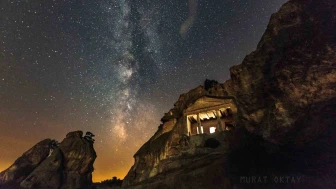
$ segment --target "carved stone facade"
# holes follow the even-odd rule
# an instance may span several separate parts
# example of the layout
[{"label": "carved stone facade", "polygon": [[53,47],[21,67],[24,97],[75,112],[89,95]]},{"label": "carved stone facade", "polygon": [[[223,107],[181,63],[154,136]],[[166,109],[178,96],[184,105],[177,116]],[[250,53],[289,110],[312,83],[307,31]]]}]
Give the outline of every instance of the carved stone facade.
[{"label": "carved stone facade", "polygon": [[184,112],[183,115],[185,118],[186,134],[190,136],[198,134],[211,134],[216,132],[220,132],[226,130],[231,130],[235,125],[235,116],[237,113],[237,108],[232,98],[217,97],[203,96],[190,105],[188,107]]}]

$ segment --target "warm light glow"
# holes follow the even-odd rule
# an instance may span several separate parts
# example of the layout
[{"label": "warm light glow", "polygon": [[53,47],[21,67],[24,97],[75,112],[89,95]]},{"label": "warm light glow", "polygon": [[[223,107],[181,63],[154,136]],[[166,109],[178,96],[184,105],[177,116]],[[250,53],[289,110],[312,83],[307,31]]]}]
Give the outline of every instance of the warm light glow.
[{"label": "warm light glow", "polygon": [[210,127],[210,133],[215,133],[216,127]]},{"label": "warm light glow", "polygon": [[5,170],[10,167],[13,162],[0,162],[0,172],[4,171]]},{"label": "warm light glow", "polygon": [[92,181],[95,182],[100,182],[104,180],[111,179],[115,176],[120,179],[124,179],[124,178],[126,175],[128,171],[129,170],[121,170],[123,171],[118,171],[108,172],[110,171],[103,172],[97,173],[99,172],[93,172],[93,174]]},{"label": "warm light glow", "polygon": [[201,133],[199,131],[198,126],[197,128],[197,132],[198,134],[202,134],[204,133],[203,128],[203,126],[201,126]]}]

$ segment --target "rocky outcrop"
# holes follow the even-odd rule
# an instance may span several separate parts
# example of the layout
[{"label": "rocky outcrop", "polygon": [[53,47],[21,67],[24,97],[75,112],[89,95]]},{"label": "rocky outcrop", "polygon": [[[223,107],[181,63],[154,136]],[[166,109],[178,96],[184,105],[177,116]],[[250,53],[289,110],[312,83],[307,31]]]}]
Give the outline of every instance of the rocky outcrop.
[{"label": "rocky outcrop", "polygon": [[246,57],[241,65],[231,67],[231,80],[224,83],[227,92],[236,98],[241,114],[240,122],[248,131],[262,136],[268,141],[278,144],[294,143],[300,145],[313,140],[324,132],[334,121],[333,109],[336,103],[336,35],[335,0],[311,1],[290,0],[277,13],[272,16],[266,31],[258,45],[257,50]]},{"label": "rocky outcrop", "polygon": [[9,184],[14,183],[19,183],[25,179],[28,175],[30,173],[46,159],[49,153],[49,144],[51,143],[51,139],[46,139],[38,143],[26,152],[13,163],[15,164],[12,165],[7,169],[0,173],[0,183],[5,183]]},{"label": "rocky outcrop", "polygon": [[[92,178],[93,166],[96,156],[92,142],[86,140],[82,137],[83,133],[82,131],[69,132],[65,139],[60,143],[58,148],[54,149],[50,155],[48,156],[50,150],[49,145],[51,141],[50,139],[43,140],[28,151],[21,157],[8,169],[1,173],[1,183],[6,186],[18,189],[19,185],[23,188],[36,189],[74,189],[83,188],[87,189],[92,188]],[[26,166],[28,163],[25,162],[30,162],[29,170]]]},{"label": "rocky outcrop", "polygon": [[[160,119],[163,123],[151,139],[141,147],[134,156],[135,162],[123,182],[123,187],[128,188],[257,188],[314,188],[318,187],[329,188],[334,186],[332,182],[336,177],[334,169],[336,165],[335,158],[335,146],[329,145],[335,143],[336,99],[336,2],[332,0],[315,1],[311,0],[291,0],[282,6],[280,10],[272,16],[266,31],[254,52],[246,56],[242,64],[230,68],[231,78],[223,84],[207,81],[205,87],[200,86],[180,96],[174,107]],[[211,136],[186,136],[183,130],[185,126],[183,112],[198,99],[205,95],[214,97],[231,98],[238,110],[235,119],[237,126],[234,131],[218,133]],[[274,179],[282,175],[306,179],[287,185],[278,185]],[[265,175],[269,179],[265,182],[259,183],[246,182],[253,177]],[[216,148],[210,148],[206,145],[209,140],[220,145]]]},{"label": "rocky outcrop", "polygon": [[[186,159],[193,158],[194,153],[206,155],[209,151],[206,149],[199,149],[199,146],[204,145],[205,138],[200,137],[198,138],[193,138],[191,142],[189,137],[183,134],[184,126],[183,112],[189,105],[194,103],[198,99],[204,96],[219,97],[227,96],[222,85],[215,82],[210,82],[210,87],[206,90],[202,85],[180,96],[178,100],[174,105],[174,108],[169,111],[161,120],[163,124],[159,126],[158,130],[150,140],[143,145],[134,155],[135,163],[123,181],[123,186],[126,186],[141,182],[157,175],[171,170],[180,168],[180,163],[170,163],[170,160],[163,164],[162,161],[171,158],[175,158],[183,154],[186,158],[185,163],[187,164],[191,163]],[[222,142],[228,139],[220,135],[216,137]],[[216,150],[228,148],[225,144],[223,147]]]}]

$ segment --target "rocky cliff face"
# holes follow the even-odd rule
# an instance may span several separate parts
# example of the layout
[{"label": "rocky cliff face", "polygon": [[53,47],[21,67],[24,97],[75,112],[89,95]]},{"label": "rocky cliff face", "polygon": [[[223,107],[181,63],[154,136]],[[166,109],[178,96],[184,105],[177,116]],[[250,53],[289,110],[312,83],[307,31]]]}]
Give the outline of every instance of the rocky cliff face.
[{"label": "rocky cliff face", "polygon": [[330,0],[314,1],[310,0],[306,1],[291,0],[282,7],[279,12],[272,16],[266,31],[258,45],[257,50],[246,57],[242,64],[231,68],[231,79],[225,83],[225,89],[237,99],[241,113],[241,124],[251,132],[262,136],[267,140],[279,144],[294,143],[300,145],[312,140],[321,134],[334,121],[332,109],[335,105],[336,95],[335,91],[336,81],[336,72],[335,68],[336,58],[336,33],[335,2]]},{"label": "rocky cliff face", "polygon": [[92,182],[93,163],[94,163],[96,156],[92,142],[86,140],[82,137],[83,133],[82,131],[69,132],[65,139],[60,143],[58,148],[54,149],[49,156],[51,139],[47,139],[40,142],[28,151],[23,154],[12,166],[0,174],[0,182],[4,188],[19,188],[19,184],[22,188],[37,189],[64,189],[91,188]]},{"label": "rocky cliff face", "polygon": [[[124,188],[246,188],[285,188],[320,187],[329,188],[334,186],[332,182],[336,177],[334,169],[336,165],[335,158],[336,151],[332,143],[335,143],[336,101],[336,2],[332,0],[315,1],[311,0],[290,0],[276,13],[272,16],[269,24],[256,50],[247,56],[241,64],[231,68],[231,79],[222,84],[207,81],[207,86],[200,86],[180,96],[174,107],[161,119],[163,123],[151,139],[141,147],[134,156],[135,162],[123,182]],[[212,137],[219,141],[220,146],[214,149],[206,147],[206,142],[210,136],[201,136],[189,137],[185,135],[183,111],[203,95],[232,98],[238,110],[236,118],[237,126],[234,131],[218,133]],[[284,175],[297,178],[303,178],[303,180],[280,185],[275,179]],[[252,183],[245,180],[256,176],[267,176],[268,180],[261,183]]]}]

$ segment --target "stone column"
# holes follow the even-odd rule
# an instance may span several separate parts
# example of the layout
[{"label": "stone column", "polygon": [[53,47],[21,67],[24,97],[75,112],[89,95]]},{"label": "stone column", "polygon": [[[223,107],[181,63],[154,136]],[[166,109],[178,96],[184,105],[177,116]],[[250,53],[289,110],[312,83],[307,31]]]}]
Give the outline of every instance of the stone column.
[{"label": "stone column", "polygon": [[[216,115],[219,127],[219,131],[222,132],[223,130],[223,124],[221,120],[220,119],[220,110],[217,110],[216,113]],[[225,128],[225,121],[224,123],[224,130]]]},{"label": "stone column", "polygon": [[198,126],[197,124],[198,128],[199,133],[197,134],[202,134],[201,125],[200,116],[198,112],[197,116],[197,120]]},{"label": "stone column", "polygon": [[[190,136],[191,136],[191,124],[189,119],[187,115],[186,118],[187,125],[186,123],[187,127],[187,135]],[[175,124],[174,123],[174,125],[175,125]]]}]

